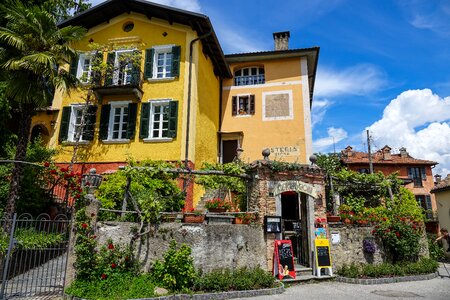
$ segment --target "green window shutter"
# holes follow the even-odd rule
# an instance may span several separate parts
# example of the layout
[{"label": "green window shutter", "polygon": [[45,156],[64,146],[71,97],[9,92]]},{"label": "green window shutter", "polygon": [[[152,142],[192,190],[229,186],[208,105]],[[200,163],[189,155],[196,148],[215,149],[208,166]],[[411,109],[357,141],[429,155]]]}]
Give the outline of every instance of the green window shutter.
[{"label": "green window shutter", "polygon": [[236,114],[237,110],[237,96],[233,96],[232,99],[232,116],[235,116],[237,113]]},{"label": "green window shutter", "polygon": [[113,83],[114,66],[115,60],[115,52],[109,52],[107,58],[107,68],[105,82],[105,86],[111,86]]},{"label": "green window shutter", "polygon": [[154,53],[154,49],[152,48],[148,49],[146,49],[145,62],[144,73],[144,77],[147,78],[152,78],[153,76],[153,65]]},{"label": "green window shutter", "polygon": [[140,137],[141,139],[148,138],[149,134],[150,111],[150,103],[142,103],[141,108],[140,127]]},{"label": "green window shutter", "polygon": [[[134,84],[139,85],[140,83],[140,60],[138,61],[133,61],[131,77],[131,84]],[[140,50],[134,50],[133,53],[133,57],[135,58],[139,58],[140,56]]]},{"label": "green window shutter", "polygon": [[168,133],[169,137],[174,138],[176,137],[177,133],[177,129],[178,109],[178,101],[170,101],[169,104],[169,131]]},{"label": "green window shutter", "polygon": [[85,121],[85,125],[82,136],[82,139],[88,141],[92,141],[94,136],[95,129],[96,119],[97,106],[93,105],[89,105],[86,112]]},{"label": "green window shutter", "polygon": [[133,139],[135,135],[136,120],[137,110],[137,103],[130,103],[128,106],[128,115],[127,134],[127,138],[129,139]]},{"label": "green window shutter", "polygon": [[79,55],[75,55],[77,56],[73,58],[70,63],[70,67],[69,72],[72,76],[76,77],[77,76],[78,66],[79,59]]},{"label": "green window shutter", "polygon": [[72,110],[70,106],[65,106],[67,107],[63,107],[61,120],[60,125],[59,138],[59,142],[61,142],[67,140],[68,136],[68,132],[70,123],[71,110]]},{"label": "green window shutter", "polygon": [[108,138],[108,132],[110,113],[111,109],[111,105],[107,104],[108,105],[103,105],[101,109],[100,125],[99,132],[99,139],[102,140],[107,140]]},{"label": "green window shutter", "polygon": [[423,181],[426,181],[426,172],[425,167],[421,167],[420,170],[421,168],[421,176]]},{"label": "green window shutter", "polygon": [[250,114],[254,115],[255,113],[255,97],[254,95],[250,95]]},{"label": "green window shutter", "polygon": [[179,77],[180,69],[180,61],[181,47],[179,46],[176,46],[172,47],[172,65],[171,76],[174,77]]}]

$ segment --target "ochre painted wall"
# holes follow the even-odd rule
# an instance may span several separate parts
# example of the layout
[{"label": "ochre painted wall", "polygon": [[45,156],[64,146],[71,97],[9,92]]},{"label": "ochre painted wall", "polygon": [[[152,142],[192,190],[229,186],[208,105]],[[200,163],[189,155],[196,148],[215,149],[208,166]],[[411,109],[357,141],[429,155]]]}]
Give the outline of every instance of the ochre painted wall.
[{"label": "ochre painted wall", "polygon": [[441,191],[431,195],[435,195],[436,199],[438,215],[439,222],[440,228],[445,228],[450,231],[450,190],[446,190],[448,191]]},{"label": "ochre painted wall", "polygon": [[[242,131],[243,135],[241,147],[244,151],[241,157],[243,161],[248,162],[262,158],[261,152],[265,148],[272,148],[280,154],[271,153],[270,159],[292,162],[307,163],[305,137],[304,100],[302,95],[301,68],[300,57],[287,59],[278,59],[241,63],[231,63],[231,72],[244,67],[264,67],[265,73],[265,84],[242,86],[234,86],[233,80],[224,80],[223,85],[222,125],[220,130],[225,133]],[[285,91],[292,94],[292,104],[293,118],[282,120],[263,120],[263,93],[277,92]],[[255,95],[255,115],[236,116],[232,116],[232,96],[247,94]]]}]

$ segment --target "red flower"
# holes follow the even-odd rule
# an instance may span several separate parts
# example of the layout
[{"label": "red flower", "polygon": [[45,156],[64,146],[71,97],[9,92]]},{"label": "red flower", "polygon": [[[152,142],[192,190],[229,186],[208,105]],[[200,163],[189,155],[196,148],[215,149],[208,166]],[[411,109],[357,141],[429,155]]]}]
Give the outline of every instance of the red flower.
[{"label": "red flower", "polygon": [[111,265],[111,269],[112,267],[113,269],[117,267],[118,266],[114,263],[112,263]]},{"label": "red flower", "polygon": [[388,233],[390,232],[390,229],[386,229],[385,232]]},{"label": "red flower", "polygon": [[91,238],[94,239],[96,238],[96,235],[92,235]]},{"label": "red flower", "polygon": [[114,250],[114,246],[111,242],[109,245],[108,243],[108,249],[112,250],[113,248]]},{"label": "red flower", "polygon": [[129,257],[127,255],[125,258],[125,261],[129,261]]},{"label": "red flower", "polygon": [[399,237],[400,237],[400,233],[399,232],[395,232],[396,236]]},{"label": "red flower", "polygon": [[88,226],[86,223],[83,223],[82,226],[82,228],[86,229]]},{"label": "red flower", "polygon": [[50,165],[50,163],[49,162],[45,162],[44,165],[44,167],[49,167]]},{"label": "red flower", "polygon": [[384,218],[381,220],[386,221],[387,221],[387,218]]},{"label": "red flower", "polygon": [[418,227],[415,225],[413,225],[412,228],[415,229]]},{"label": "red flower", "polygon": [[375,234],[376,232],[376,230],[372,230],[372,234]]},{"label": "red flower", "polygon": [[103,273],[101,276],[101,279],[104,280],[107,278],[107,275]]},{"label": "red flower", "polygon": [[50,171],[50,174],[54,175],[57,174],[57,171],[53,169]]},{"label": "red flower", "polygon": [[63,173],[68,171],[68,169],[66,168],[60,168],[60,171],[63,172]]}]

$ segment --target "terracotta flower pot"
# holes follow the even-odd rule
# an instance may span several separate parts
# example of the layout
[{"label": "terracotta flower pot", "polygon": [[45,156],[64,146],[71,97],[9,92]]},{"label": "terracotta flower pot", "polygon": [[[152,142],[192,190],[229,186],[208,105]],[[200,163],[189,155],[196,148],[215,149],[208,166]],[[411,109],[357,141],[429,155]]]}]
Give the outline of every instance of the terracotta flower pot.
[{"label": "terracotta flower pot", "polygon": [[186,223],[203,223],[205,218],[205,216],[203,215],[187,214],[184,214],[183,218],[183,222]]},{"label": "terracotta flower pot", "polygon": [[341,217],[339,216],[327,216],[327,222],[330,223],[334,223],[339,222],[341,221]]},{"label": "terracotta flower pot", "polygon": [[345,225],[346,224],[351,224],[352,222],[350,219],[346,218],[344,220]]},{"label": "terracotta flower pot", "polygon": [[250,220],[246,219],[238,218],[240,217],[235,217],[234,222],[232,223],[237,224],[249,224],[250,222]]}]

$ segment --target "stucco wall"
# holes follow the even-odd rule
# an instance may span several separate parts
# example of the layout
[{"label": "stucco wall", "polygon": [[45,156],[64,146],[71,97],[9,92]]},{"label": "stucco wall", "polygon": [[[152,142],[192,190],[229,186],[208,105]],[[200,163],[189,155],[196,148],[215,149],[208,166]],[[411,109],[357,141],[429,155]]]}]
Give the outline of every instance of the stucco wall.
[{"label": "stucco wall", "polygon": [[445,228],[450,231],[450,190],[446,190],[448,191],[441,191],[437,192],[434,194],[436,198],[438,215],[439,223],[440,228]]},{"label": "stucco wall", "polygon": [[[170,241],[173,239],[179,243],[187,243],[192,249],[192,254],[196,268],[206,272],[219,268],[256,267],[254,266],[266,267],[266,247],[263,232],[261,226],[233,225],[224,224],[216,225],[183,224],[179,223],[163,223],[157,231],[144,237],[136,250],[142,263],[142,269],[145,271],[149,269],[153,261],[160,259],[168,247]],[[139,224],[134,223],[114,222],[107,223],[97,223],[98,228],[97,233],[100,244],[104,243],[110,238],[115,242],[129,244],[131,237],[130,230]]]}]

